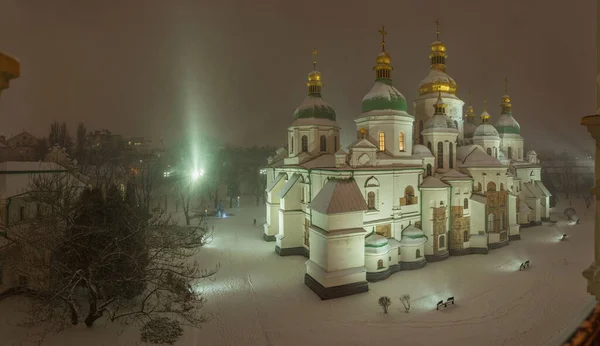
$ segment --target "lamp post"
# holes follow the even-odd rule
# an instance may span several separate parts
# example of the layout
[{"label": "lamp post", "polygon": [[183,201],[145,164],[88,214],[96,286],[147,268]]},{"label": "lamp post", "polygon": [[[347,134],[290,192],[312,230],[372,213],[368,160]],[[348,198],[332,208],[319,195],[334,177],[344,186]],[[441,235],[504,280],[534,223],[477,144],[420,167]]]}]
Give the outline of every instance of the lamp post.
[{"label": "lamp post", "polygon": [[594,236],[594,260],[590,266],[581,274],[588,280],[587,288],[587,292],[595,296],[596,300],[600,300],[600,207],[600,0],[597,0],[597,7],[596,11],[597,15],[596,32],[596,109],[595,114],[587,116],[582,118],[581,124],[587,127],[595,142],[595,162],[594,166],[595,178],[595,185],[592,191],[596,198],[595,209]]}]

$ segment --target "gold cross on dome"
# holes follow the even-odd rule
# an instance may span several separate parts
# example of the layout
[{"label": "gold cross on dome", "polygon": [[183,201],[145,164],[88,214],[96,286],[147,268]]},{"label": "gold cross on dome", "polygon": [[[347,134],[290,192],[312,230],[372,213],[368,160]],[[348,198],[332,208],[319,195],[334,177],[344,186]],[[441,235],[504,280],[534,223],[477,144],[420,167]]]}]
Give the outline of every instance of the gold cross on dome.
[{"label": "gold cross on dome", "polygon": [[436,22],[436,38],[439,42],[440,36],[440,23],[439,19],[436,19],[435,24]]},{"label": "gold cross on dome", "polygon": [[316,60],[318,53],[319,52],[315,49],[314,48],[312,52],[313,60],[313,70],[316,70]]},{"label": "gold cross on dome", "polygon": [[508,79],[505,75],[504,82],[504,93],[507,94],[508,92]]},{"label": "gold cross on dome", "polygon": [[387,34],[383,25],[380,30],[377,31],[382,35],[382,39],[381,43],[382,47],[382,51],[385,51],[385,37]]}]

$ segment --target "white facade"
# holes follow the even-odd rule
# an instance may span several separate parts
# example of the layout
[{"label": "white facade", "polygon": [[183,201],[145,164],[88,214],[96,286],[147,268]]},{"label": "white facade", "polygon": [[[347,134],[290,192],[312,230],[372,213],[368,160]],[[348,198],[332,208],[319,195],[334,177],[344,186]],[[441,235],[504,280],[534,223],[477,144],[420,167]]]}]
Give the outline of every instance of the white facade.
[{"label": "white facade", "polygon": [[[294,122],[288,130],[288,150],[280,149],[269,161],[267,189],[267,219],[264,229],[264,240],[273,241],[279,255],[303,255],[307,257],[305,283],[324,300],[369,290],[367,281],[383,280],[396,271],[422,268],[427,262],[443,260],[452,255],[484,253],[520,238],[520,227],[533,225],[549,215],[549,193],[540,180],[540,169],[535,152],[519,155],[524,143],[517,130],[503,128],[502,137],[488,121],[491,117],[486,111],[482,116],[483,123],[476,128],[471,144],[462,140],[464,103],[456,95],[456,84],[445,72],[445,49],[440,41],[432,43],[432,72],[419,86],[421,96],[413,103],[415,117],[409,114],[404,96],[393,86],[391,78],[391,59],[385,50],[377,56],[375,84],[362,101],[362,114],[355,120],[357,140],[346,149],[338,148],[339,132],[333,109],[320,98],[320,74],[318,80],[309,74],[309,92],[317,84],[319,93],[312,93],[296,111]],[[503,116],[512,121],[502,120],[503,125],[516,123],[510,113],[510,98],[506,93],[503,97]],[[429,78],[443,72],[445,79],[439,81]],[[439,90],[435,96],[427,90]]]}]

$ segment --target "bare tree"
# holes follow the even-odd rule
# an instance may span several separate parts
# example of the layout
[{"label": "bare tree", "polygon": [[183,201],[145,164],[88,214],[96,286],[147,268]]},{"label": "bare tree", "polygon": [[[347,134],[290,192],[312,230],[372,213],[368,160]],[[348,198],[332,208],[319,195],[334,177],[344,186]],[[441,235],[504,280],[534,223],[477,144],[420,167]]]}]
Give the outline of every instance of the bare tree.
[{"label": "bare tree", "polygon": [[384,314],[387,314],[388,312],[389,306],[391,306],[391,300],[390,298],[386,296],[383,296],[378,299],[378,303],[382,308],[384,312]]},{"label": "bare tree", "polygon": [[409,294],[405,294],[399,298],[405,309],[405,313],[409,313],[411,308],[410,296]]},{"label": "bare tree", "polygon": [[148,342],[173,344],[182,333],[181,325],[198,326],[208,318],[199,312],[205,301],[194,287],[199,281],[212,276],[218,269],[204,270],[192,259],[208,237],[207,230],[197,227],[179,227],[161,214],[149,215],[135,206],[135,192],[129,192],[124,199],[115,186],[104,195],[101,191],[86,189],[77,179],[65,174],[32,178],[28,202],[43,205],[44,211],[25,224],[21,223],[9,229],[9,236],[19,250],[9,263],[19,275],[28,276],[32,304],[27,325],[44,324],[59,332],[67,322],[76,325],[82,321],[90,328],[96,320],[105,317],[111,321],[122,320],[140,325],[143,340]]}]

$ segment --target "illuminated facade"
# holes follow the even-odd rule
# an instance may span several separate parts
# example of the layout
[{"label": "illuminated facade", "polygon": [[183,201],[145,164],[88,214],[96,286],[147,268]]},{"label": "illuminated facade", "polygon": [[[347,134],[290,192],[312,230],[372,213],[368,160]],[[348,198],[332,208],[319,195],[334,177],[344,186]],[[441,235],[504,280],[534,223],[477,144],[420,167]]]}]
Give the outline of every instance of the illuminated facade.
[{"label": "illuminated facade", "polygon": [[541,169],[534,152],[518,156],[523,143],[517,122],[512,119],[511,99],[506,90],[502,100],[502,114],[496,126],[492,125],[492,116],[485,109],[481,116],[481,124],[475,124],[473,107],[467,107],[467,122],[462,120],[464,102],[456,96],[457,83],[446,74],[446,46],[438,39],[431,46],[429,75],[419,86],[420,95],[414,104],[415,116],[409,114],[406,100],[393,84],[391,58],[386,50],[385,31],[382,27],[381,51],[376,57],[374,85],[362,99],[362,113],[355,119],[357,140],[344,150],[339,147],[339,130],[334,109],[321,97],[322,81],[314,60],[308,79],[308,96],[296,111],[288,133],[288,150],[281,148],[269,159],[266,222],[264,226],[264,240],[275,241],[275,251],[281,255],[303,255],[307,257],[305,283],[323,299],[333,298],[368,291],[368,282],[385,279],[395,272],[421,268],[429,262],[443,260],[452,255],[486,253],[520,238],[520,228],[538,224],[549,215],[549,193],[540,180]]}]

